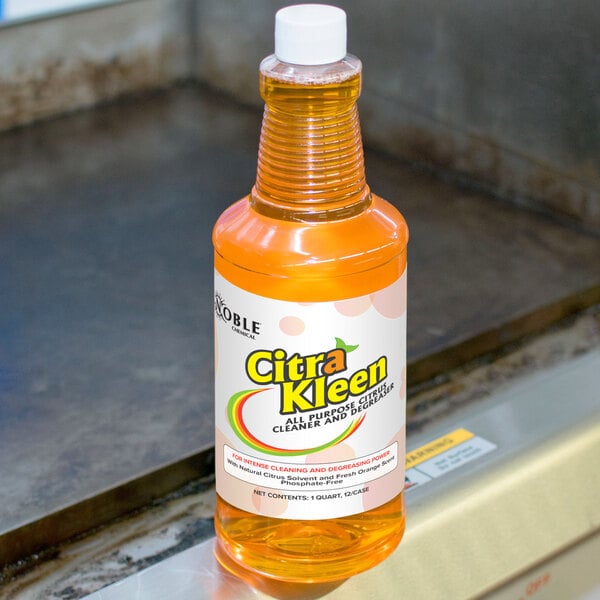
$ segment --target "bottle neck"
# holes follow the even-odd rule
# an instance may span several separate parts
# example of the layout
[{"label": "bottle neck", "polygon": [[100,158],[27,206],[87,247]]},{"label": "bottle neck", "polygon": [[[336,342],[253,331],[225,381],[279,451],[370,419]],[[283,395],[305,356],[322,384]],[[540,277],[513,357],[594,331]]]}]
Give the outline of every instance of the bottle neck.
[{"label": "bottle neck", "polygon": [[317,67],[302,67],[279,62],[272,56],[261,63],[260,88],[265,105],[259,150],[256,182],[251,195],[252,207],[262,214],[280,219],[304,221],[325,221],[343,218],[362,212],[370,203],[370,192],[365,179],[363,152],[358,113],[356,102],[360,94],[361,65],[358,59],[349,56],[336,64]]}]

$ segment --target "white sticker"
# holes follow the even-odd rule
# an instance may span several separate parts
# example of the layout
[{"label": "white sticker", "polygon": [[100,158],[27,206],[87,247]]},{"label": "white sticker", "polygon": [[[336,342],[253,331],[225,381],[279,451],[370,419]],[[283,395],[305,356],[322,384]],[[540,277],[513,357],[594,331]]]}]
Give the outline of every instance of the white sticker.
[{"label": "white sticker", "polygon": [[496,445],[491,442],[480,437],[465,429],[458,429],[408,453],[406,459],[405,490],[409,490],[424,484],[449,472],[481,457],[496,449]]},{"label": "white sticker", "polygon": [[436,478],[441,476],[496,449],[495,445],[478,436],[476,436],[454,448],[446,451],[438,456],[431,459],[420,464],[416,469],[417,470],[432,478]]}]

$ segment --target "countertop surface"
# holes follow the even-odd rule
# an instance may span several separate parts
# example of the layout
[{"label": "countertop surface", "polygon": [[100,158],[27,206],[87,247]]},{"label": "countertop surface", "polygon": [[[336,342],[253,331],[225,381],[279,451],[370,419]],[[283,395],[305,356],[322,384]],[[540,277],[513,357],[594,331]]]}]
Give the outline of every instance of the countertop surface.
[{"label": "countertop surface", "polygon": [[[193,86],[132,99],[0,134],[0,504],[0,536],[64,507],[196,453],[209,452],[213,442],[212,355],[212,223],[229,204],[246,194],[253,183],[261,115]],[[367,177],[373,191],[400,207],[410,226],[408,356],[410,385],[430,378],[464,361],[490,351],[598,301],[600,240],[572,227],[441,180],[391,158],[366,151]]]}]

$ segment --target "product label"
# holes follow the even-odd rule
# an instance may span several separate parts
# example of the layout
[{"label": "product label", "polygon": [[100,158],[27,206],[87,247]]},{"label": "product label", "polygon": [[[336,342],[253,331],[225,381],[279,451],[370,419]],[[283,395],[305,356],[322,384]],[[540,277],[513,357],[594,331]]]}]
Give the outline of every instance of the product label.
[{"label": "product label", "polygon": [[216,466],[217,492],[230,504],[253,513],[277,518],[308,519],[334,518],[365,512],[393,499],[404,488],[405,438],[406,316],[406,274],[390,286],[369,295],[333,302],[297,303],[266,298],[235,287],[216,272],[215,277]]}]

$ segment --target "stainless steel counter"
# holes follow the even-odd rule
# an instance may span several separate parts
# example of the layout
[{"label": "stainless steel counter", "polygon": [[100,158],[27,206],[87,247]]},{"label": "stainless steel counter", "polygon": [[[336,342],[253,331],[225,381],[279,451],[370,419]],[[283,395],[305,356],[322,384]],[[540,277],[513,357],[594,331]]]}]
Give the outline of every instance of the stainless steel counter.
[{"label": "stainless steel counter", "polygon": [[465,429],[492,445],[486,452],[469,452],[470,460],[461,460],[455,447],[427,461],[440,475],[407,491],[408,525],[404,540],[392,556],[376,568],[333,586],[299,586],[269,583],[255,578],[248,584],[219,568],[212,554],[213,540],[206,541],[120,582],[87,596],[87,600],[213,600],[263,598],[325,598],[351,600],[385,600],[393,598],[456,600],[484,597],[495,600],[533,597],[539,600],[592,599],[600,595],[600,578],[595,553],[600,546],[600,425],[600,350],[596,349],[581,357],[502,386],[485,402],[462,410],[409,439],[409,451],[458,429]]},{"label": "stainless steel counter", "polygon": [[[212,224],[223,209],[250,189],[254,176],[261,113],[237,105],[194,85],[123,101],[93,110],[3,133],[0,137],[0,466],[4,482],[0,490],[0,564],[52,549],[59,543],[153,501],[212,470],[213,418],[212,381]],[[393,159],[367,151],[367,173],[372,189],[399,207],[410,224],[409,262],[408,383],[410,387],[474,358],[499,349],[600,300],[599,239],[551,219],[444,182]]]}]

